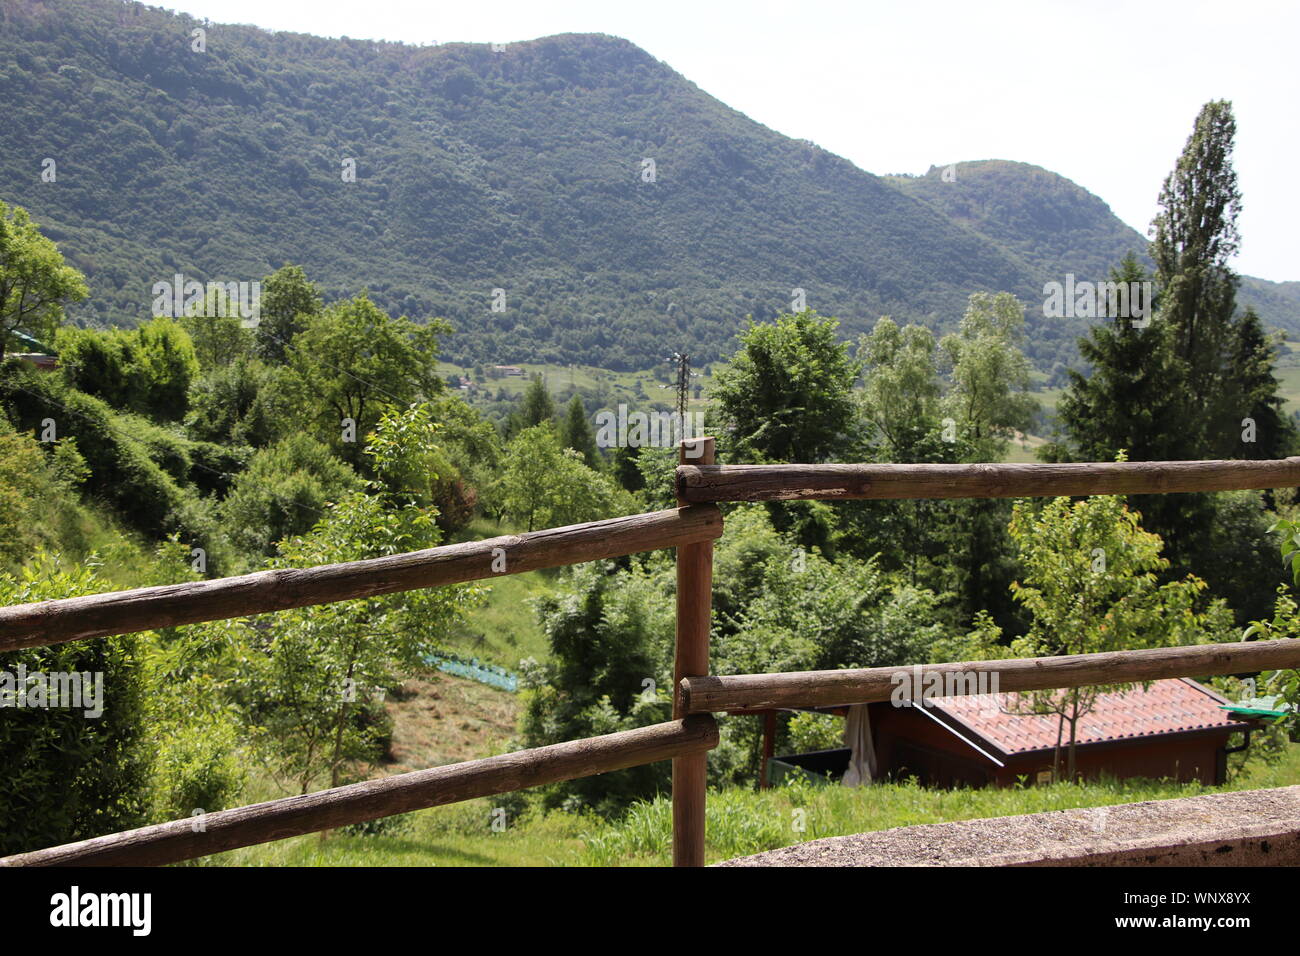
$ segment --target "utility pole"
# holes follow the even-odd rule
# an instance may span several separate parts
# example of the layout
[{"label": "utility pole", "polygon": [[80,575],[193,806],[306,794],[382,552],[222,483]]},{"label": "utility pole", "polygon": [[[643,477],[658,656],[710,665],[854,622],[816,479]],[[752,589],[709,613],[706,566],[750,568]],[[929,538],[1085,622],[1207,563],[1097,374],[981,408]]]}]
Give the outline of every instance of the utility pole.
[{"label": "utility pole", "polygon": [[677,393],[677,408],[678,420],[684,430],[686,426],[686,416],[689,397],[690,379],[698,374],[691,371],[689,354],[674,352],[669,361],[677,364],[677,378],[675,384],[662,386],[666,388],[675,388]]}]

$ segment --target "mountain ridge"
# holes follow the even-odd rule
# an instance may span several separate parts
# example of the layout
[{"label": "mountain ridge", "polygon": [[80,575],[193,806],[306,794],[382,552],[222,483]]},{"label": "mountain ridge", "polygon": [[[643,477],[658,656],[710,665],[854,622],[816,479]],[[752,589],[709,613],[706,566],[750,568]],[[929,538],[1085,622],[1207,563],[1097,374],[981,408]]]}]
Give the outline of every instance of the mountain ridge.
[{"label": "mountain ridge", "polygon": [[[627,40],[598,34],[562,34],[493,49],[478,43],[420,47],[221,26],[118,0],[0,0],[0,98],[11,105],[0,169],[0,198],[26,206],[91,282],[92,299],[72,312],[73,318],[125,325],[148,315],[151,284],[179,272],[196,279],[258,279],[286,262],[301,263],[330,299],[367,289],[381,307],[417,318],[446,315],[459,330],[446,343],[447,356],[461,362],[573,362],[619,369],[642,368],[679,349],[708,361],[728,353],[746,314],[762,320],[788,310],[800,288],[810,308],[840,317],[847,335],[868,330],[881,313],[951,329],[973,290],[1012,291],[1030,304],[1031,356],[1043,368],[1071,353],[1080,327],[1035,315],[1044,265],[1031,237],[1017,240],[985,215],[962,222],[941,193],[867,172],[841,157],[750,120]],[[1300,293],[1274,289],[1269,322],[1300,329]],[[58,183],[40,182],[41,161],[57,160]],[[192,51],[192,29],[205,29],[205,51]],[[505,313],[492,312],[495,289],[504,290]],[[354,183],[339,172],[348,159],[356,162]]]},{"label": "mountain ridge", "polygon": [[[1061,280],[1064,272],[1071,271],[1083,278],[1100,279],[1131,250],[1150,268],[1154,265],[1146,254],[1147,238],[1118,218],[1104,200],[1065,177],[1035,165],[1012,160],[993,159],[959,162],[946,167],[933,166],[922,176],[891,175],[884,178],[910,194],[939,206],[953,219],[1002,244],[1025,259],[1045,281]],[[1044,229],[1027,229],[1014,215],[980,216],[960,204],[1008,197],[1022,198],[1027,186],[1054,184],[1056,194],[1040,189],[1039,202],[1029,208],[1040,215],[1066,215],[1058,200],[1060,193],[1072,196],[1086,215],[1081,222],[1069,223],[1071,236],[1082,236],[1081,249],[1053,248],[1048,256],[1032,246],[1044,238]],[[1273,282],[1242,275],[1241,304],[1255,306],[1265,318],[1290,331],[1300,330],[1300,282]],[[976,186],[977,197],[948,188],[951,184],[942,182],[943,171],[952,167],[959,183]],[[1011,186],[999,190],[987,188],[987,181],[1000,173],[1013,180]],[[1065,237],[1048,231],[1048,237],[1062,243]]]}]

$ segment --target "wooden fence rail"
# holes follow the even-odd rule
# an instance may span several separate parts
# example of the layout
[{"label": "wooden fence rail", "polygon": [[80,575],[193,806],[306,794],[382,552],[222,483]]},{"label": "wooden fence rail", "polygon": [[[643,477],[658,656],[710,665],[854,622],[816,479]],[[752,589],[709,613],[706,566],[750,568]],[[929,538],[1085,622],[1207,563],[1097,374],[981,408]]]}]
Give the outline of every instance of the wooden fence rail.
[{"label": "wooden fence rail", "polygon": [[50,644],[237,617],[470,581],[666,548],[717,538],[722,534],[722,519],[715,506],[667,510],[423,550],[385,557],[299,569],[279,569],[217,579],[93,595],[0,608],[0,652]]},{"label": "wooden fence rail", "polygon": [[3,858],[0,866],[56,866],[161,865],[425,808],[623,769],[689,754],[704,753],[718,744],[718,727],[710,715],[695,716],[626,731],[387,777],[309,794],[222,811]]},{"label": "wooden fence rail", "polygon": [[963,464],[679,465],[676,476],[678,498],[686,503],[819,499],[911,499],[990,498],[1196,492],[1300,486],[1300,456],[1281,460],[1259,460],[1026,464]]},{"label": "wooden fence rail", "polygon": [[938,674],[945,694],[978,692],[980,673],[998,674],[998,691],[1023,691],[1300,667],[1300,639],[1054,657],[799,673],[708,676],[713,541],[723,533],[717,502],[807,499],[1017,497],[1194,492],[1300,486],[1300,460],[1046,464],[790,465],[716,466],[711,437],[684,442],[675,480],[680,508],[361,561],[35,603],[0,609],[0,651],[236,617],[481,579],[671,547],[677,548],[678,576],[674,720],[663,724],[396,776],[105,836],[1,859],[0,865],[157,865],[415,810],[664,760],[673,759],[673,859],[678,866],[704,862],[706,754],[719,742],[712,712],[853,704],[889,699],[903,673],[921,693],[929,674]]},{"label": "wooden fence rail", "polygon": [[964,696],[983,692],[979,675],[997,675],[997,693],[1141,682],[1167,678],[1247,673],[1300,667],[1300,639],[1172,647],[1036,658],[1008,659],[823,671],[692,677],[680,681],[679,694],[685,713],[760,711],[784,707],[838,706],[889,700],[898,688],[911,687],[918,701],[930,675],[937,675],[938,696]]}]

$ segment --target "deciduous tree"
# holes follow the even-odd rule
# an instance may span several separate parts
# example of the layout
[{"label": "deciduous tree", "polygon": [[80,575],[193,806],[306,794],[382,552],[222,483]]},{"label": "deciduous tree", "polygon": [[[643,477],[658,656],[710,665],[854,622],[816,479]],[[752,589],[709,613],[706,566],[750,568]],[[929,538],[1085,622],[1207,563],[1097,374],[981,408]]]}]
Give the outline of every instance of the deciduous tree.
[{"label": "deciduous tree", "polygon": [[393,318],[373,304],[364,292],[352,299],[338,302],[308,320],[306,328],[294,339],[290,351],[288,389],[300,421],[358,469],[368,465],[361,452],[366,437],[386,412],[403,409],[422,398],[438,394],[444,388],[437,374],[438,335],[451,331],[449,324],[439,319],[420,326],[403,317]]},{"label": "deciduous tree", "polygon": [[53,242],[42,234],[25,209],[18,206],[10,207],[0,200],[0,362],[4,359],[11,332],[23,332],[37,339],[50,340],[64,316],[64,303],[86,299],[88,293],[83,276],[74,268],[65,264],[63,257]]},{"label": "deciduous tree", "polygon": [[293,337],[303,330],[309,318],[318,315],[323,307],[317,287],[308,280],[303,269],[296,265],[285,265],[263,280],[260,305],[260,320],[254,332],[254,347],[260,358],[273,363],[284,363]]},{"label": "deciduous tree", "polygon": [[860,368],[837,338],[838,320],[806,312],[778,317],[774,323],[749,323],[729,367],[717,374],[713,395],[718,402],[731,456],[742,461],[818,463],[835,459],[852,430],[855,409],[852,390]]},{"label": "deciduous tree", "polygon": [[[1157,574],[1167,567],[1159,537],[1141,529],[1138,515],[1127,508],[1119,496],[1101,496],[1074,501],[1064,497],[1051,500],[1038,511],[1029,501],[1016,501],[1009,530],[1023,568],[1023,577],[1011,585],[1015,597],[1033,616],[1028,633],[1011,644],[1015,656],[1034,657],[1105,652],[1230,639],[1231,613],[1222,600],[1207,601],[1205,581],[1192,576],[1160,585]],[[1078,722],[1092,710],[1100,693],[1132,689],[1131,683],[1036,692],[1026,695],[1031,712],[1056,715],[1060,727],[1054,769],[1058,773],[1062,738],[1068,745],[1067,780],[1075,779]]]}]

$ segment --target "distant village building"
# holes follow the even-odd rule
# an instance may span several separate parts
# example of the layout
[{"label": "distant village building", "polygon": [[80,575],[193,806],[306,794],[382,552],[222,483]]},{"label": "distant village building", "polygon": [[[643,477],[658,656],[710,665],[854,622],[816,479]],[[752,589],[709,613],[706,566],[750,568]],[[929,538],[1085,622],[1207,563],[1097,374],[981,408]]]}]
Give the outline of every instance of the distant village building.
[{"label": "distant village building", "polygon": [[494,365],[494,370],[498,375],[506,377],[521,377],[525,374],[522,368],[516,366]]}]

